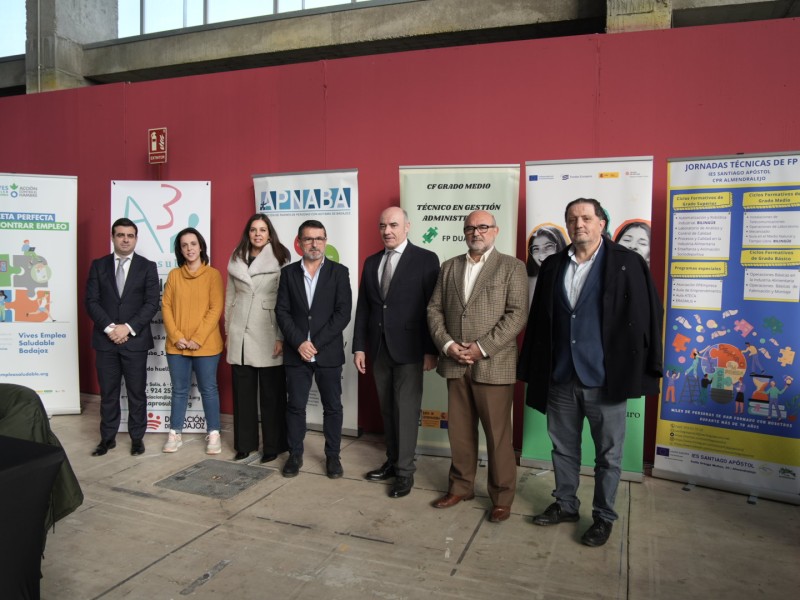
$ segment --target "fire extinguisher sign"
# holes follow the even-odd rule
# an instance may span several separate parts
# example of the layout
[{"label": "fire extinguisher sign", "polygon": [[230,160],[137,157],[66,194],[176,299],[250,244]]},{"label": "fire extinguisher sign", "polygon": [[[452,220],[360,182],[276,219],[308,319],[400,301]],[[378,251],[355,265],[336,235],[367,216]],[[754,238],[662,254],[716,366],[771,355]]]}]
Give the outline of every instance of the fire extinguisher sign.
[{"label": "fire extinguisher sign", "polygon": [[148,160],[149,164],[163,164],[167,162],[167,127],[148,129]]}]

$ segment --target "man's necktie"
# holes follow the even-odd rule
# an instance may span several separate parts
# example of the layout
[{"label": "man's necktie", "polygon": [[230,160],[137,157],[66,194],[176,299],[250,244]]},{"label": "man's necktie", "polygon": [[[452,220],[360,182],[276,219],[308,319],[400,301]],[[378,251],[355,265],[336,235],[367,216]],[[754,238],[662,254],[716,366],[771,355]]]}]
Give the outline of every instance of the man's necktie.
[{"label": "man's necktie", "polygon": [[390,250],[385,253],[385,260],[381,276],[380,284],[382,296],[384,299],[387,297],[392,277],[392,264],[391,260],[392,256],[395,252],[394,250]]},{"label": "man's necktie", "polygon": [[125,276],[124,267],[125,263],[130,259],[126,257],[119,259],[119,263],[116,272],[116,282],[118,291],[120,296],[122,295],[125,283]]}]

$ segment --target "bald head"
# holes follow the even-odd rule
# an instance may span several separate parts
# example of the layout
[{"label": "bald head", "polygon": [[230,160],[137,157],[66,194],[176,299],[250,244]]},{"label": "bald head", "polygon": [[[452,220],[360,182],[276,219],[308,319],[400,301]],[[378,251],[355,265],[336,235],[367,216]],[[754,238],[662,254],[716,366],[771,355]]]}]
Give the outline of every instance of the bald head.
[{"label": "bald head", "polygon": [[394,206],[386,209],[380,214],[379,227],[383,244],[387,250],[394,250],[406,240],[410,225],[406,211],[399,207]]}]

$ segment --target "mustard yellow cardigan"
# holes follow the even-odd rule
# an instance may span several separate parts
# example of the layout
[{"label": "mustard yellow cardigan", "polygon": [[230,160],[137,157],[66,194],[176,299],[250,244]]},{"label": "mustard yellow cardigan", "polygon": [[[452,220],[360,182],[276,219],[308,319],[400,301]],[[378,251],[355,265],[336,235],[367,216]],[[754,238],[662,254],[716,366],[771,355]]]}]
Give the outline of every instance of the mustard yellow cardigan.
[{"label": "mustard yellow cardigan", "polygon": [[[170,270],[163,294],[162,303],[162,317],[167,336],[165,347],[166,354],[181,354],[187,356],[211,356],[221,353],[224,345],[220,330],[219,323],[224,307],[224,291],[222,278],[218,270],[208,265],[202,265],[193,273],[188,270],[187,265]],[[178,349],[175,344],[182,338],[195,341],[201,346],[199,350]]]}]

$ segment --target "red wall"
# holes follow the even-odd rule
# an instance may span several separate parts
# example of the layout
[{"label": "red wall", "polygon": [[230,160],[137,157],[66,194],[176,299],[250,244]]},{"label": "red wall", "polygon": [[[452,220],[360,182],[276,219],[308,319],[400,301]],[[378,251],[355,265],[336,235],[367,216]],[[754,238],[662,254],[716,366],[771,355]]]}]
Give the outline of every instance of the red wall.
[{"label": "red wall", "polygon": [[[676,157],[800,150],[800,19],[784,19],[731,25],[624,34],[583,36],[409,52],[231,72],[144,83],[112,85],[0,99],[0,172],[78,175],[79,183],[78,294],[82,304],[84,280],[91,259],[109,250],[109,191],[111,179],[212,180],[212,261],[223,267],[253,206],[252,174],[358,167],[361,205],[361,259],[381,247],[375,225],[382,209],[399,201],[398,165],[516,163],[547,159],[653,155],[655,159],[652,265],[657,284],[662,288],[665,233],[666,159]],[[89,320],[80,313],[80,381],[82,391],[97,393]],[[161,126],[169,127],[169,162],[161,173],[146,164],[146,129]],[[380,430],[380,418],[370,379],[362,380],[359,421],[364,430]],[[220,371],[223,410],[230,411],[229,372],[224,366]],[[646,448],[652,448],[656,399],[650,399]],[[525,223],[525,184],[520,188],[520,224]],[[524,226],[517,235],[518,256],[524,257]],[[521,423],[519,401],[515,422]],[[360,265],[349,265],[355,276]]]}]

